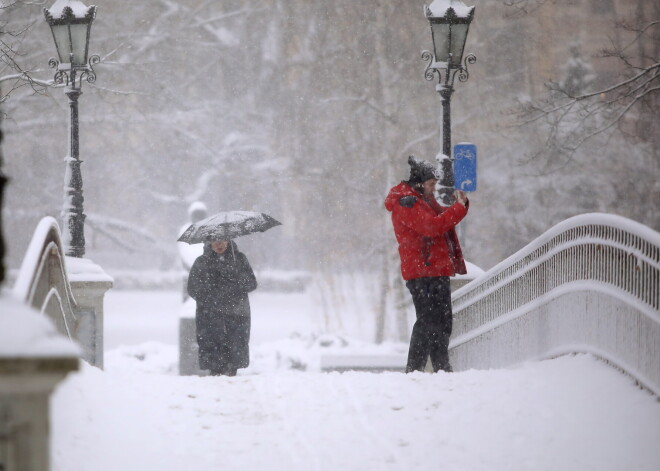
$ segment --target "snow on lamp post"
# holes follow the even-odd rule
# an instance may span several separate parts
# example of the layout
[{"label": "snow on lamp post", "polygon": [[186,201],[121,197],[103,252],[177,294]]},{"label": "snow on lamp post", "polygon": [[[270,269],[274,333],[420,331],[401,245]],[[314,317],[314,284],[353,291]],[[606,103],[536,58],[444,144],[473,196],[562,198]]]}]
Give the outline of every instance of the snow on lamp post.
[{"label": "snow on lamp post", "polygon": [[476,62],[476,57],[472,54],[467,55],[463,61],[463,53],[469,27],[474,16],[475,6],[469,7],[459,0],[434,0],[429,6],[425,6],[425,15],[430,23],[434,52],[422,51],[422,59],[428,62],[425,72],[426,80],[432,81],[437,73],[439,81],[435,88],[442,98],[443,116],[442,151],[443,156],[440,163],[442,175],[439,184],[440,203],[445,206],[450,206],[454,183],[453,162],[451,158],[451,135],[450,102],[451,96],[454,90],[454,80],[457,73],[459,81],[463,82],[467,81],[469,76],[467,66]]},{"label": "snow on lamp post", "polygon": [[63,242],[67,256],[83,257],[85,253],[84,223],[82,178],[79,155],[79,135],[78,100],[81,94],[82,79],[92,84],[97,78],[92,66],[100,62],[99,55],[92,55],[88,60],[88,51],[91,26],[96,14],[96,6],[85,6],[80,0],[58,0],[48,9],[44,8],[44,14],[52,32],[58,55],[58,59],[53,58],[49,59],[49,67],[56,69],[53,82],[66,85],[65,92],[69,99],[70,111],[69,136],[69,153],[65,159],[67,163],[64,188],[64,204],[62,212],[63,228]]}]

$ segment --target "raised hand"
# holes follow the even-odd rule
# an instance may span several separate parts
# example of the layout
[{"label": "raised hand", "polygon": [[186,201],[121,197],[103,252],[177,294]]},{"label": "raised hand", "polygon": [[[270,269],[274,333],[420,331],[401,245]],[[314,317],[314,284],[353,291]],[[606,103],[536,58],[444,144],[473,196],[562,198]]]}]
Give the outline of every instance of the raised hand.
[{"label": "raised hand", "polygon": [[455,190],[453,195],[456,202],[458,202],[464,206],[466,206],[468,199],[466,193],[460,190]]}]

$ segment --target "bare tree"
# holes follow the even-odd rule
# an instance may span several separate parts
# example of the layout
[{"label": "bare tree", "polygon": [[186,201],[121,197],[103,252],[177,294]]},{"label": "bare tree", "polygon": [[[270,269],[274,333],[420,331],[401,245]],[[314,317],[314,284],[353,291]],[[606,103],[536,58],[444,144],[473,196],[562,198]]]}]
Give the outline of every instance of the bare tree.
[{"label": "bare tree", "polygon": [[[17,61],[18,52],[16,49],[15,44],[21,36],[24,30],[20,31],[12,31],[7,25],[2,14],[15,4],[5,5],[4,3],[0,5],[0,104],[7,100],[13,91],[25,85],[31,85],[36,91],[39,84],[39,82],[32,79],[29,73],[23,70]],[[1,147],[0,150],[0,285],[5,279],[5,259],[6,245],[5,243],[2,219],[3,199],[5,186],[8,182],[8,179],[4,173],[4,160]],[[0,129],[0,145],[2,144],[3,136],[1,126]],[[3,121],[0,115],[0,123]]]},{"label": "bare tree", "polygon": [[0,103],[4,102],[11,96],[13,92],[24,87],[30,87],[33,92],[41,94],[45,93],[46,88],[52,85],[52,80],[45,81],[38,78],[33,70],[26,68],[22,65],[22,60],[26,54],[21,48],[23,40],[32,25],[27,23],[17,27],[10,26],[6,17],[13,11],[23,7],[27,4],[31,5],[35,3],[22,0],[15,0],[9,3],[0,3]]},{"label": "bare tree", "polygon": [[[521,118],[521,124],[541,127],[547,130],[547,137],[539,154],[558,153],[570,160],[583,145],[597,138],[609,139],[612,133],[618,132],[629,141],[656,144],[660,130],[657,118],[660,86],[660,56],[659,52],[660,20],[646,20],[643,9],[638,9],[635,20],[618,20],[614,27],[622,32],[621,36],[629,38],[626,42],[617,41],[602,49],[597,58],[602,60],[611,59],[619,63],[613,67],[621,71],[619,77],[610,83],[596,88],[586,89],[586,83],[577,84],[575,75],[572,81],[569,76],[577,72],[576,68],[568,71],[568,76],[562,80],[546,82],[547,96],[540,100],[521,104],[518,110]],[[657,149],[657,145],[652,145],[652,149]],[[654,14],[658,13],[656,5]]]}]

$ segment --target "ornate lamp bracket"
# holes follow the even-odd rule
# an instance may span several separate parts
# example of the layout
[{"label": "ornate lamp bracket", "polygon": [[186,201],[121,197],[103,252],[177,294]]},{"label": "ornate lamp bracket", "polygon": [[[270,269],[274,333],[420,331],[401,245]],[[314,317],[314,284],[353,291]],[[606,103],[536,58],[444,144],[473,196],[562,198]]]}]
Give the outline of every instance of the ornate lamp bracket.
[{"label": "ornate lamp bracket", "polygon": [[440,63],[436,61],[434,56],[429,50],[423,50],[421,59],[428,63],[425,70],[424,76],[427,81],[433,81],[437,72],[439,84],[446,88],[453,88],[454,81],[457,74],[459,82],[466,82],[469,77],[468,65],[474,64],[477,60],[475,54],[468,54],[464,59],[463,64],[457,67],[445,62]]},{"label": "ornate lamp bracket", "polygon": [[458,70],[457,68],[459,82],[465,82],[469,79],[469,75],[468,66],[476,63],[477,59],[474,54],[468,54],[464,59],[463,64]]},{"label": "ornate lamp bracket", "polygon": [[[84,79],[89,83],[94,83],[97,77],[93,67],[101,62],[101,59],[99,55],[93,55],[89,57],[88,64],[82,66],[78,66],[69,64],[61,64],[56,58],[49,58],[49,67],[56,70],[53,79],[55,84],[69,86],[73,88],[80,88]],[[79,82],[78,86],[75,85]]]},{"label": "ornate lamp bracket", "polygon": [[436,73],[438,74],[440,83],[442,79],[441,69],[435,66],[435,59],[433,54],[427,50],[423,50],[421,57],[423,61],[428,62],[425,71],[424,76],[427,81],[433,81]]}]

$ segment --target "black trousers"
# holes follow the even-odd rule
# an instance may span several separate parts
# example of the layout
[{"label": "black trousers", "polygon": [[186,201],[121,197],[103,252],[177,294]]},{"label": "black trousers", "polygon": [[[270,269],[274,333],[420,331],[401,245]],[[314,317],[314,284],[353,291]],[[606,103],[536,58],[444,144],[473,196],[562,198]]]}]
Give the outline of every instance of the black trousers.
[{"label": "black trousers", "polygon": [[197,338],[199,349],[199,364],[201,369],[209,369],[212,375],[225,375],[234,376],[239,368],[246,368],[249,364],[249,344],[251,320],[249,316],[224,315],[219,313],[198,312],[196,319]]},{"label": "black trousers", "polygon": [[435,372],[440,370],[451,371],[451,367],[449,362],[448,347],[452,329],[452,317],[451,294],[449,277],[444,276],[440,277],[428,277],[409,280],[406,284],[411,293],[416,312],[417,319],[414,325],[411,337],[406,372],[423,371],[429,355]]}]

